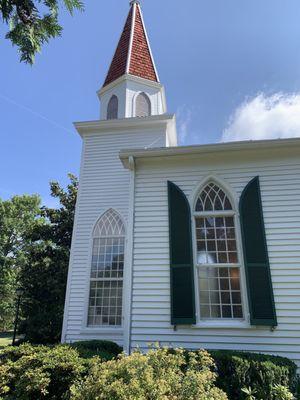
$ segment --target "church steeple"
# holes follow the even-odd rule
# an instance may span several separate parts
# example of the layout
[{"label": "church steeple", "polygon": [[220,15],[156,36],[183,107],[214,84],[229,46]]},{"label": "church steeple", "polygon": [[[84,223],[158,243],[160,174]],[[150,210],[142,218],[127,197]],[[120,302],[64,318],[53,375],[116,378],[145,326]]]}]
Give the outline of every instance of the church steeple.
[{"label": "church steeple", "polygon": [[135,117],[164,114],[166,111],[166,106],[163,86],[160,84],[142,14],[139,0],[131,0],[129,13],[105,80],[102,88],[98,93],[102,104],[101,119],[107,119]]},{"label": "church steeple", "polygon": [[104,87],[123,75],[128,74],[156,82],[159,81],[149,42],[140,6],[140,2],[138,0],[134,0],[130,2],[131,7],[120,39],[111,64],[103,86]]}]

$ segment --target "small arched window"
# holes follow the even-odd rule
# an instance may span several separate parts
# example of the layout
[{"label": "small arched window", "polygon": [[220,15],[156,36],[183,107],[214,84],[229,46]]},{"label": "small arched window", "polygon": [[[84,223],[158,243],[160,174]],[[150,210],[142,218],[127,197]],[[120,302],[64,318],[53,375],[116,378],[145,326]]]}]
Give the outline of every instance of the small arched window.
[{"label": "small arched window", "polygon": [[108,104],[107,111],[107,119],[109,120],[113,119],[117,119],[118,117],[118,97],[115,95],[113,95],[110,99]]},{"label": "small arched window", "polygon": [[141,93],[137,96],[136,100],[135,115],[137,117],[146,117],[151,115],[151,103],[149,98],[145,93]]},{"label": "small arched window", "polygon": [[91,274],[90,293],[88,315],[88,326],[120,326],[122,323],[122,302],[123,280],[124,258],[125,234],[125,226],[119,214],[115,210],[110,209],[101,217],[94,228],[93,239]]},{"label": "small arched window", "polygon": [[196,235],[196,261],[199,295],[199,306],[201,319],[243,319],[243,311],[240,278],[240,267],[238,250],[237,246],[236,223],[236,213],[229,197],[223,189],[213,182],[209,182],[201,191],[197,199],[194,212]]}]

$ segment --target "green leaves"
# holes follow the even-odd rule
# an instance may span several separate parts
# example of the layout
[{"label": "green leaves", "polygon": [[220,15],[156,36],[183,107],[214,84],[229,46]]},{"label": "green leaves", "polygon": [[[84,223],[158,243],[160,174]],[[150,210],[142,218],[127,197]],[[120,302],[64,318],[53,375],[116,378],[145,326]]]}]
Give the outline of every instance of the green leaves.
[{"label": "green leaves", "polygon": [[[35,2],[31,0],[0,0],[0,14],[2,14],[3,22],[9,26],[9,31],[5,37],[10,40],[13,45],[17,46],[20,53],[20,61],[33,64],[37,53],[41,52],[41,49],[44,44],[49,42],[50,39],[60,36],[62,32],[62,28],[58,20],[59,4],[59,0],[35,0]],[[63,0],[62,3],[72,16],[75,10],[84,11],[83,3],[79,0]]]},{"label": "green leaves", "polygon": [[68,10],[72,16],[75,9],[82,11],[84,10],[84,6],[82,2],[79,0],[64,0],[65,5]]},{"label": "green leaves", "polygon": [[31,241],[26,252],[26,261],[23,266],[20,277],[21,285],[25,290],[22,303],[22,315],[23,319],[22,330],[28,340],[35,343],[55,343],[60,340],[62,323],[69,257],[78,185],[76,176],[69,174],[70,182],[66,190],[60,186],[58,182],[50,182],[51,195],[59,200],[60,208],[56,209],[45,207],[41,208],[41,214],[46,222],[37,226],[31,233]]},{"label": "green leaves", "polygon": [[25,256],[25,249],[29,242],[29,236],[35,227],[39,225],[41,217],[40,214],[40,200],[39,196],[15,196],[5,202],[0,199],[0,330],[11,329],[15,312],[14,308],[15,304],[15,291],[17,283],[18,273],[23,264]]},{"label": "green leaves", "polygon": [[77,178],[69,174],[70,182],[65,191],[57,182],[51,182],[50,187],[52,196],[58,199],[61,206],[57,209],[42,207],[39,196],[15,196],[6,201],[0,201],[0,331],[12,328],[15,311],[15,293],[17,285],[21,285],[25,290],[22,300],[21,309],[23,320],[23,330],[29,339],[38,342],[56,342],[60,340],[67,273],[78,184]]},{"label": "green leaves", "polygon": [[76,383],[71,388],[71,400],[78,400],[105,399],[125,400],[129,399],[134,400],[148,399],[155,400],[176,400],[227,400],[226,394],[215,386],[216,373],[212,372],[213,363],[206,351],[200,351],[195,354],[190,354],[188,363],[183,349],[175,349],[171,352],[167,349],[158,348],[150,350],[146,355],[137,350],[129,356],[122,354],[118,359],[102,363],[96,357],[92,362],[92,367],[84,380]]}]

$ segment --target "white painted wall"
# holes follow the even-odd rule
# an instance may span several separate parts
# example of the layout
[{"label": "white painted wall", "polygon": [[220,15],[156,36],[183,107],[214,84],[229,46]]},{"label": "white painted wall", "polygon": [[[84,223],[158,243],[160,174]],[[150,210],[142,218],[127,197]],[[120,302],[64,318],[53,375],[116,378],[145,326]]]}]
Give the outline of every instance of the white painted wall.
[{"label": "white painted wall", "polygon": [[[294,149],[261,150],[201,155],[195,155],[188,157],[178,156],[137,160],[134,215],[133,296],[131,334],[131,348],[139,347],[146,350],[149,343],[158,342],[163,345],[182,346],[189,348],[236,349],[276,354],[288,357],[300,364],[300,185],[299,146]],[[175,182],[191,200],[192,193],[202,180],[208,175],[214,175],[231,187],[238,198],[246,184],[255,176],[259,175],[260,179],[267,238],[278,321],[278,328],[273,333],[269,328],[245,326],[234,328],[230,325],[216,328],[206,326],[192,327],[179,327],[175,332],[170,324],[170,285],[167,180]]]},{"label": "white painted wall", "polygon": [[135,100],[137,95],[142,92],[148,95],[151,105],[151,116],[166,114],[167,111],[164,88],[161,84],[129,75],[125,75],[120,78],[101,90],[98,94],[101,102],[101,106],[100,119],[105,120],[107,116],[107,106],[110,99],[113,95],[117,95],[119,103],[118,119],[135,117]]},{"label": "white painted wall", "polygon": [[[119,212],[128,225],[130,182],[130,172],[124,169],[119,158],[119,150],[125,148],[148,147],[154,142],[156,146],[165,147],[167,142],[167,131],[168,121],[163,129],[162,125],[155,127],[146,117],[144,120],[138,119],[128,121],[132,126],[126,130],[124,121],[120,129],[119,121],[99,121],[82,123],[77,126],[83,137],[83,146],[78,199],[77,203],[70,261],[66,299],[62,342],[90,339],[108,339],[123,345],[123,328],[87,328],[87,315],[91,261],[92,233],[94,226],[99,217],[109,208],[113,208]],[[129,267],[125,256],[125,276]],[[128,300],[130,294],[124,294]]]}]

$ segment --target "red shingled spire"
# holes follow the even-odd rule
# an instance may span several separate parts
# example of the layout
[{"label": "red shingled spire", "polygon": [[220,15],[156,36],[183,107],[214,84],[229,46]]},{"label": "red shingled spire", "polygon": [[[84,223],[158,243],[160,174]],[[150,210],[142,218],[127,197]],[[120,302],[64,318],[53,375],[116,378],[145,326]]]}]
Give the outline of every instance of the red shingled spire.
[{"label": "red shingled spire", "polygon": [[138,0],[134,0],[130,3],[131,5],[130,10],[120,39],[115,53],[106,78],[103,87],[107,86],[109,84],[123,75],[128,74],[157,82],[159,81],[152,55],[145,27],[143,21],[140,5]]}]

